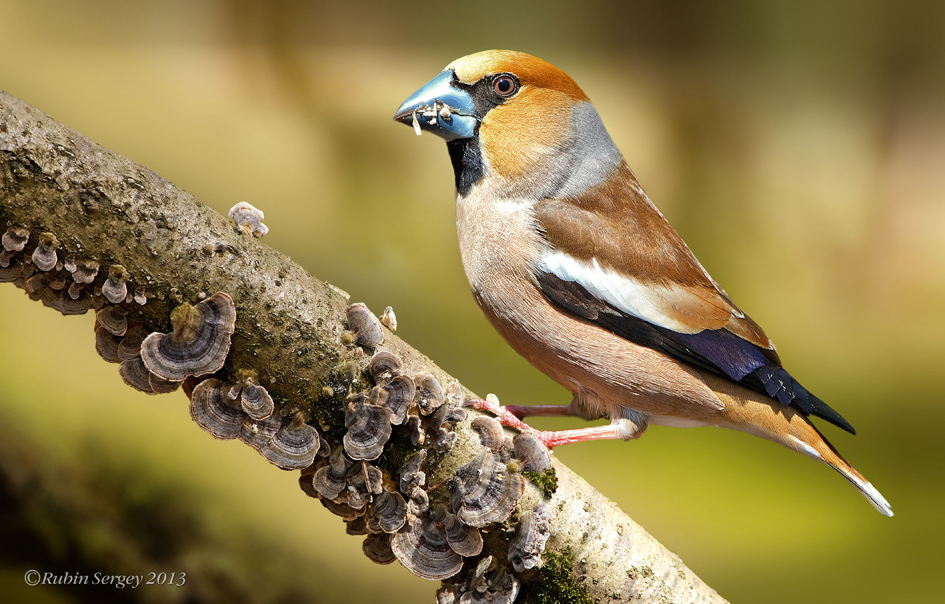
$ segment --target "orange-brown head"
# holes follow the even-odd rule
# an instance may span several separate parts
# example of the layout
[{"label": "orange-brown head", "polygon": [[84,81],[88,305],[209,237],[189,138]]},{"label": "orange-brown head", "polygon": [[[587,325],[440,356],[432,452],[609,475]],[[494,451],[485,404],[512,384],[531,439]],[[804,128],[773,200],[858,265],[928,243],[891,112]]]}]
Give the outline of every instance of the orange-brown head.
[{"label": "orange-brown head", "polygon": [[566,73],[545,61],[524,53],[502,50],[489,50],[459,58],[406,101],[397,112],[394,119],[441,136],[448,141],[457,179],[457,189],[462,196],[486,175],[525,186],[519,194],[530,196],[545,194],[548,183],[575,171],[565,169],[575,158],[600,157],[600,174],[592,174],[595,181],[622,160],[585,93]]}]

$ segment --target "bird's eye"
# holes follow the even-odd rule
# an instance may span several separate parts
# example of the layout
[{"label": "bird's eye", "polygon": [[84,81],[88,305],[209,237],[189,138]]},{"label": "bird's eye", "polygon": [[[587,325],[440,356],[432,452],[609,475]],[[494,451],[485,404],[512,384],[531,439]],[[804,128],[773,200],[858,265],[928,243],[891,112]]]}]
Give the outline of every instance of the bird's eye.
[{"label": "bird's eye", "polygon": [[493,80],[493,89],[499,96],[506,97],[517,91],[518,85],[515,79],[508,75],[500,75]]}]

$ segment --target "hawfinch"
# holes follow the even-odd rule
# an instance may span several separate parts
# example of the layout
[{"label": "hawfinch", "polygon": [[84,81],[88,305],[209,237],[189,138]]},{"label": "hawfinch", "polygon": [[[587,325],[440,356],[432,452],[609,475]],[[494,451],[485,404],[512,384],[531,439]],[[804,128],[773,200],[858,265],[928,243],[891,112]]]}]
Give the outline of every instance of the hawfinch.
[{"label": "hawfinch", "polygon": [[553,432],[535,432],[549,447],[586,440],[638,438],[650,424],[681,427],[718,426],[755,434],[826,463],[855,485],[879,512],[892,517],[891,507],[878,491],[834,449],[809,420],[813,415],[854,434],[853,428],[842,416],[799,384],[783,367],[769,337],[714,281],[643,191],[583,90],[566,73],[531,55],[508,51],[486,51],[459,58],[402,104],[394,119],[445,139],[455,175],[457,226],[463,264],[476,301],[495,328],[518,353],[573,394],[570,405],[506,406],[477,400],[473,406],[495,413],[503,423],[521,430],[534,430],[518,419],[527,415],[575,415],[589,420],[607,418],[609,425]]}]

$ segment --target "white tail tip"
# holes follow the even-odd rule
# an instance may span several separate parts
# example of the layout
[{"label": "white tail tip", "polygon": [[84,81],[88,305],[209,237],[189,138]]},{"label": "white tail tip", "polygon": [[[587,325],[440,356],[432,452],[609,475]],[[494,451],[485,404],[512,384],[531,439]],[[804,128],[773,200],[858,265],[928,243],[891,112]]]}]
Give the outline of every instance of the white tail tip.
[{"label": "white tail tip", "polygon": [[837,471],[851,482],[867,499],[874,507],[878,511],[882,514],[888,517],[893,517],[894,515],[890,505],[887,501],[871,483],[860,477],[849,473],[840,468],[835,468]]},{"label": "white tail tip", "polygon": [[857,485],[864,495],[877,510],[878,511],[888,517],[894,516],[893,512],[890,505],[877,489],[868,482],[865,482],[861,485]]}]

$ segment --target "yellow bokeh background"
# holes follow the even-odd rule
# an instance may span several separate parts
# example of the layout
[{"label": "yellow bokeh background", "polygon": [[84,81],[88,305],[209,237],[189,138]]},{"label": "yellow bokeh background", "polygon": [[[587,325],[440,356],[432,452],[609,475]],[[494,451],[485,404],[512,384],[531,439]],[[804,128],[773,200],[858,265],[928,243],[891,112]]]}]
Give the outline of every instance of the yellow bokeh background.
[{"label": "yellow bokeh background", "polygon": [[[455,241],[452,173],[442,140],[415,134],[390,119],[400,102],[457,56],[488,48],[514,48],[542,57],[567,71],[593,99],[608,129],[649,194],[732,298],[768,331],[792,374],[857,426],[856,438],[826,425],[823,432],[890,500],[897,517],[884,519],[831,470],[760,439],[720,430],[652,428],[639,442],[578,444],[555,452],[733,602],[941,602],[936,579],[941,563],[945,398],[939,385],[945,345],[945,5],[928,2],[694,2],[392,3],[0,0],[0,87],[92,139],[158,172],[220,212],[244,200],[266,212],[267,243],[377,312],[392,304],[403,337],[481,395],[494,391],[506,403],[566,403],[569,395],[513,354],[482,318],[468,291]],[[0,590],[18,602],[75,602],[90,596],[67,586],[27,588],[22,577],[30,568],[93,568],[138,536],[174,543],[178,568],[136,568],[136,572],[188,572],[194,586],[210,575],[222,577],[217,591],[191,592],[156,586],[93,592],[92,601],[203,601],[432,602],[435,584],[412,577],[397,565],[377,567],[361,555],[360,538],[345,535],[343,524],[298,489],[294,474],[280,472],[239,442],[217,442],[190,421],[182,394],[152,397],[134,392],[93,351],[92,316],[63,318],[8,285],[0,286],[0,450],[13,491],[30,494],[28,511],[0,501],[5,534],[25,537],[0,543]],[[74,530],[79,548],[62,546],[57,533]],[[203,535],[198,548],[177,535]],[[554,420],[536,425],[563,427],[577,423]],[[125,518],[118,534],[110,521]]]}]

